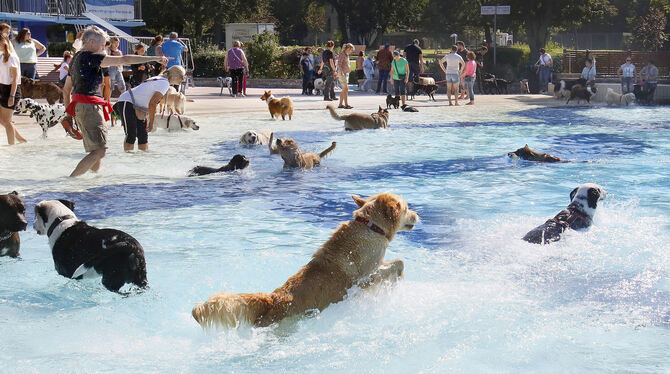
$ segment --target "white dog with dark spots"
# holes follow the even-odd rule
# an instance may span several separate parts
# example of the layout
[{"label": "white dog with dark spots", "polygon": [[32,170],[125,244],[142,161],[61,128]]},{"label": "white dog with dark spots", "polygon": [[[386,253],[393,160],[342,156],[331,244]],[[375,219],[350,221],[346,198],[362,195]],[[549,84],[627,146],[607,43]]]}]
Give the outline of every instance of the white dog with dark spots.
[{"label": "white dog with dark spots", "polygon": [[248,130],[241,136],[240,141],[241,144],[250,145],[268,145],[269,143],[272,132],[271,130]]},{"label": "white dog with dark spots", "polygon": [[591,183],[587,183],[575,188],[570,194],[571,203],[554,217],[527,233],[523,238],[525,241],[536,244],[546,244],[560,240],[561,236],[566,229],[580,230],[590,228],[599,201],[603,200],[607,195],[606,191],[599,185]]},{"label": "white dog with dark spots", "polygon": [[127,283],[131,283],[141,288],[147,287],[146,267],[143,249],[139,242],[125,232],[113,229],[100,229],[93,227],[78,219],[74,213],[74,203],[66,200],[42,201],[35,206],[35,221],[33,227],[39,235],[47,235],[51,249],[56,271],[61,275],[68,278],[79,279],[97,276],[102,276],[102,283],[108,290],[117,292]]}]

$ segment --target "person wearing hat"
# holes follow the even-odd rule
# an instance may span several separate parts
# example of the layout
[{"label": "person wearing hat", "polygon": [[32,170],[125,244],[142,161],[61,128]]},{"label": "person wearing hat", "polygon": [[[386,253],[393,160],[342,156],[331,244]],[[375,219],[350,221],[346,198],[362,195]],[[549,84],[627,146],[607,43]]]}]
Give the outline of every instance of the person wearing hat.
[{"label": "person wearing hat", "polygon": [[395,96],[401,96],[402,105],[406,105],[406,86],[408,81],[409,75],[409,64],[407,60],[401,56],[399,51],[395,50],[393,53],[393,60],[391,64],[391,68],[390,73],[391,78],[388,80],[394,85]]},{"label": "person wearing hat", "polygon": [[148,132],[152,132],[157,106],[168,90],[171,85],[180,85],[184,79],[186,72],[182,66],[178,65],[174,65],[159,76],[150,78],[137,86],[123,93],[113,107],[114,111],[121,117],[121,121],[125,131],[124,152],[133,151],[135,142],[137,139],[138,149],[144,151],[148,151]]}]

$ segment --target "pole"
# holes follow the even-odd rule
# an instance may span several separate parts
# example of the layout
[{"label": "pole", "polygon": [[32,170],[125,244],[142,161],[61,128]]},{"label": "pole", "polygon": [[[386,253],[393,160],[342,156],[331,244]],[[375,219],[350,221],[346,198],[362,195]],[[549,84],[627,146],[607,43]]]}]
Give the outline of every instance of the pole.
[{"label": "pole", "polygon": [[494,51],[493,56],[494,67],[496,67],[497,66],[496,57],[497,35],[497,5],[495,10],[494,17],[494,21],[493,40],[493,47]]}]

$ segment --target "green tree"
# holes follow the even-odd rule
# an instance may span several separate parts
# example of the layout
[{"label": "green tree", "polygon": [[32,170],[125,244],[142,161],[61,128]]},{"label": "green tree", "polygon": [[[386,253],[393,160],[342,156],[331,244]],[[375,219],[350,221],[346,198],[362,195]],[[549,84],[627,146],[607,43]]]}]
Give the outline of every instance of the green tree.
[{"label": "green tree", "polygon": [[[305,16],[305,22],[307,26],[310,30],[316,34],[323,32],[325,29],[328,19],[326,15],[325,9],[322,5],[315,3],[311,3],[308,7]],[[315,35],[314,45],[318,45],[318,37],[319,36]]]},{"label": "green tree", "polygon": [[664,12],[655,8],[650,8],[649,13],[644,17],[639,17],[633,29],[633,36],[636,43],[645,49],[655,51],[662,47],[664,43],[668,40],[668,36],[664,31],[667,25],[667,19]]}]

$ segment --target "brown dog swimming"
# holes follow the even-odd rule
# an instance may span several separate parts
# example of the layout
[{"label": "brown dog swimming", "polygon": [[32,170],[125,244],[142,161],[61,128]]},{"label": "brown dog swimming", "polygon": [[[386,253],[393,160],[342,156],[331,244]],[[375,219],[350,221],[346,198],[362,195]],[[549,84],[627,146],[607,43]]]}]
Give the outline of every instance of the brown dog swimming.
[{"label": "brown dog swimming", "polygon": [[396,232],[412,230],[419,217],[417,213],[409,209],[407,203],[399,196],[387,192],[364,199],[356,196],[352,196],[359,208],[353,214],[353,220],[341,223],[325,244],[312,255],[312,259],[280,287],[269,293],[252,293],[234,294],[222,292],[210,296],[206,302],[197,304],[192,311],[192,316],[203,327],[235,327],[242,323],[253,324],[257,326],[267,326],[288,317],[304,315],[308,311],[317,309],[321,311],[331,304],[341,301],[352,286],[358,285],[364,288],[386,281],[394,281],[403,276],[404,264],[402,260],[396,259],[389,262],[384,261],[385,252]]},{"label": "brown dog swimming", "polygon": [[337,120],[345,120],[345,130],[358,130],[367,129],[388,128],[389,113],[387,109],[383,109],[380,105],[378,112],[372,114],[354,113],[347,115],[338,115],[331,104],[327,106],[332,117]]},{"label": "brown dog swimming", "polygon": [[320,165],[320,160],[330,154],[336,147],[336,142],[332,142],[330,147],[318,154],[310,152],[300,152],[297,143],[292,138],[279,138],[274,143],[274,133],[271,132],[269,146],[270,154],[280,154],[284,162],[284,167],[301,168],[312,168]]},{"label": "brown dog swimming", "polygon": [[569,162],[568,160],[564,160],[554,156],[545,153],[541,153],[534,151],[526,144],[523,148],[520,148],[513,152],[509,152],[508,155],[510,157],[518,157],[527,161],[544,162],[552,163],[559,162]]},{"label": "brown dog swimming", "polygon": [[0,195],[0,256],[19,257],[20,241],[19,231],[24,231],[27,226],[27,221],[25,217],[25,206],[23,200],[19,197],[17,192],[14,191],[9,194]]}]

